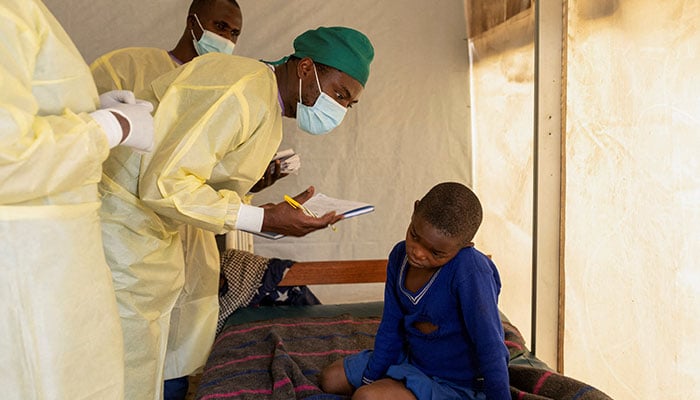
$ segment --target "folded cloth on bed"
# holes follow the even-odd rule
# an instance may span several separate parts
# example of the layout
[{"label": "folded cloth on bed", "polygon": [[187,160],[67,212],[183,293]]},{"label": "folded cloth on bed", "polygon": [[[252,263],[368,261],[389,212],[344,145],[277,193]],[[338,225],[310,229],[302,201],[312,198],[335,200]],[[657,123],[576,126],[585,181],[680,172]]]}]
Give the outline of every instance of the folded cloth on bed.
[{"label": "folded cloth on bed", "polygon": [[221,258],[219,300],[219,313],[217,325],[217,335],[221,331],[227,318],[237,309],[247,306],[270,305],[305,305],[320,304],[320,302],[306,286],[278,286],[284,275],[285,271],[293,265],[295,261],[262,257],[245,251],[234,249],[229,249],[221,252]]},{"label": "folded cloth on bed", "polygon": [[267,306],[287,306],[316,305],[321,304],[318,299],[307,286],[278,286],[283,278],[286,271],[296,265],[290,260],[269,259],[268,267],[263,276],[262,282],[256,293],[247,305],[248,307]]}]

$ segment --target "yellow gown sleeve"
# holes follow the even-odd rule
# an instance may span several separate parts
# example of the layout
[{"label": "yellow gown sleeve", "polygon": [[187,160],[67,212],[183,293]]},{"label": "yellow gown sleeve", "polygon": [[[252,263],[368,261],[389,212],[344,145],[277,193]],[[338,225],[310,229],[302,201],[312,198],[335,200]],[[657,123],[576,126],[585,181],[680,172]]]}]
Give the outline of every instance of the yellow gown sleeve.
[{"label": "yellow gown sleeve", "polygon": [[158,79],[154,85],[156,93],[164,81],[172,80],[162,94],[154,94],[161,99],[154,118],[158,146],[153,153],[145,156],[139,182],[139,198],[157,213],[210,231],[223,233],[234,228],[241,199],[261,176],[281,142],[282,133],[281,118],[276,81],[270,69],[255,60],[219,54],[213,54],[199,57],[175,71],[175,79],[169,74]]},{"label": "yellow gown sleeve", "polygon": [[0,105],[0,204],[14,204],[65,192],[80,186],[97,183],[100,178],[102,161],[107,157],[109,149],[105,133],[87,113],[96,110],[97,93],[88,68],[71,40],[43,4],[34,1],[10,0],[0,3]]}]

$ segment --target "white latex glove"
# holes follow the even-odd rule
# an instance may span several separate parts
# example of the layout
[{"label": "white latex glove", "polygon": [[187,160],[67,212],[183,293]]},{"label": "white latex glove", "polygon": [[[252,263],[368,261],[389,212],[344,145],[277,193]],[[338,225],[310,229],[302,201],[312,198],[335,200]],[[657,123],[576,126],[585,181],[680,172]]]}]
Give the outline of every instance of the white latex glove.
[{"label": "white latex glove", "polygon": [[130,91],[126,90],[112,90],[104,93],[99,96],[100,104],[100,109],[108,108],[120,104],[136,104],[136,99],[134,93]]},{"label": "white latex glove", "polygon": [[[126,90],[113,90],[99,95],[100,109],[91,113],[92,118],[101,126],[107,137],[110,148],[122,144],[140,151],[151,151],[153,146],[153,119],[150,114],[153,110],[152,104],[146,101],[136,99],[133,92]],[[118,114],[128,122],[129,130],[125,135],[118,120],[114,113]]]},{"label": "white latex glove", "polygon": [[151,114],[153,110],[153,105],[149,102],[141,100],[136,100],[135,104],[130,104],[118,103],[104,110],[119,114],[125,118],[129,123],[130,128],[125,139],[120,144],[142,151],[147,152],[152,151],[154,144],[154,133],[153,118]]}]

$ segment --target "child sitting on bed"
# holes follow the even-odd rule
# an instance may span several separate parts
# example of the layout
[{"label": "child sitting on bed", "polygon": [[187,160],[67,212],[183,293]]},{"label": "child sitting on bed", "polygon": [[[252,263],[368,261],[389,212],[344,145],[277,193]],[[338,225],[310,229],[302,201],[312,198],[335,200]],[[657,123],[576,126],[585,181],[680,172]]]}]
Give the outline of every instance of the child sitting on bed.
[{"label": "child sitting on bed", "polygon": [[405,240],[396,245],[389,255],[383,316],[375,340],[374,350],[366,350],[334,362],[323,370],[320,377],[321,388],[327,392],[365,399],[511,399],[507,366],[509,357],[497,305],[501,284],[497,269],[489,258],[474,248],[471,242],[482,220],[482,210],[479,200],[470,189],[459,183],[448,182],[436,185],[420,200],[416,202]]}]

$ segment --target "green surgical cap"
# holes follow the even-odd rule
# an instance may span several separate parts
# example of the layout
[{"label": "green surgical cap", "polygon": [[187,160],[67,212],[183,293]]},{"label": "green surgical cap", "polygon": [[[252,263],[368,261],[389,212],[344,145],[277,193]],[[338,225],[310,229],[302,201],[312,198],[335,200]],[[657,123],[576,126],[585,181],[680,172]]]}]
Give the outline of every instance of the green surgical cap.
[{"label": "green surgical cap", "polygon": [[371,62],[374,56],[374,49],[368,38],[359,31],[344,27],[320,27],[313,30],[308,30],[296,38],[293,43],[295,51],[293,55],[299,58],[309,57],[314,61],[337,69],[349,75],[361,83],[364,88],[369,76]]}]

